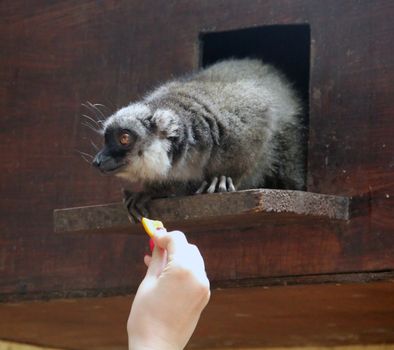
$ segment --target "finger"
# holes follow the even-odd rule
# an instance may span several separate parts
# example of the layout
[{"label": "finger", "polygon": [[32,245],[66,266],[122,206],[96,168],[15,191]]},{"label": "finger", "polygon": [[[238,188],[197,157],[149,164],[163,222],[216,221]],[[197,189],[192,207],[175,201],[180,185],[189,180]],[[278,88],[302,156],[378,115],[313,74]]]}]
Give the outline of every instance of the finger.
[{"label": "finger", "polygon": [[200,187],[196,190],[195,194],[197,195],[198,194],[202,194],[205,190],[208,185],[207,181],[203,181],[203,182]]},{"label": "finger", "polygon": [[189,254],[195,263],[199,266],[205,271],[205,264],[202,256],[200,251],[196,245],[192,244],[190,244],[189,247]]},{"label": "finger", "polygon": [[150,263],[152,259],[152,257],[148,255],[145,255],[144,258],[144,262],[147,267],[149,267]]},{"label": "finger", "polygon": [[226,179],[226,177],[221,175],[220,180],[218,187],[218,192],[227,192]]},{"label": "finger", "polygon": [[214,177],[208,189],[207,188],[207,193],[214,193],[216,189],[217,181],[218,183],[218,178],[216,177]]},{"label": "finger", "polygon": [[233,183],[233,181],[231,177],[227,177],[228,191],[228,192],[232,192],[236,191],[235,187]]},{"label": "finger", "polygon": [[167,252],[158,246],[156,244],[153,250],[152,256],[150,260],[149,265],[146,276],[157,277],[160,275],[164,268],[166,264],[167,260]]},{"label": "finger", "polygon": [[190,244],[187,251],[185,255],[186,255],[187,258],[185,262],[186,264],[184,267],[190,268],[198,279],[202,281],[202,280],[207,279],[204,260],[197,246]]},{"label": "finger", "polygon": [[165,232],[167,231],[158,230],[155,235],[154,238],[156,245],[157,246],[167,251],[169,257],[177,254],[178,253],[186,250],[188,246],[188,242],[184,233],[179,231]]}]

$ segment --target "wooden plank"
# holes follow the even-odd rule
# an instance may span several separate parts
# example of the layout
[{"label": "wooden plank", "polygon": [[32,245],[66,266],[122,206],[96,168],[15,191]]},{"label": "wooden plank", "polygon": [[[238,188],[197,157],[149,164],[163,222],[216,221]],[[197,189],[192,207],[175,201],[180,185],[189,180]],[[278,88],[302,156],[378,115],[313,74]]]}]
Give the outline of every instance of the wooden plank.
[{"label": "wooden plank", "polygon": [[[165,222],[175,223],[188,220],[202,221],[219,219],[230,220],[233,215],[257,214],[267,220],[276,218],[279,213],[282,221],[286,215],[293,216],[300,216],[300,220],[306,220],[310,217],[320,217],[324,219],[341,220],[348,220],[350,199],[345,197],[324,195],[299,191],[279,190],[259,189],[241,191],[230,193],[219,193],[173,198],[159,199],[153,200],[148,208],[152,218],[157,218]],[[54,231],[58,233],[75,232],[87,232],[91,233],[110,232],[136,232],[131,229],[127,213],[122,203],[104,205],[61,209],[54,210]],[[243,218],[237,218],[238,225],[234,228],[242,227]]]},{"label": "wooden plank", "polygon": [[0,350],[60,350],[59,348],[55,349],[56,348],[51,348],[26,344],[1,340],[0,341]]},{"label": "wooden plank", "polygon": [[[237,350],[394,350],[394,345],[390,344],[379,344],[377,345],[361,345],[339,346],[327,347],[323,346],[305,347],[288,347],[284,348],[278,347],[273,348],[267,347],[262,348],[258,347],[250,348],[237,348]],[[0,350],[60,350],[58,349],[50,348],[24,344],[14,342],[4,341],[0,340]],[[225,347],[227,348],[204,348],[204,350],[229,350],[234,348]]]},{"label": "wooden plank", "polygon": [[[237,348],[237,350],[394,350],[394,344],[380,344],[378,345],[361,345],[339,346],[322,346],[290,347],[285,348],[279,347],[271,348],[273,347],[255,348],[257,347],[249,348]],[[229,350],[234,348],[225,347],[227,348],[207,348],[203,350]]]},{"label": "wooden plank", "polygon": [[[353,345],[358,344],[394,344],[394,281],[336,285],[320,285],[226,289],[213,291],[210,303],[204,312],[188,348],[193,349],[252,348],[306,346],[312,347]],[[84,350],[92,349],[109,350],[127,350],[127,340],[125,328],[132,298],[128,296],[119,297],[58,300],[43,302],[29,302],[0,305],[0,338],[45,346]]]}]

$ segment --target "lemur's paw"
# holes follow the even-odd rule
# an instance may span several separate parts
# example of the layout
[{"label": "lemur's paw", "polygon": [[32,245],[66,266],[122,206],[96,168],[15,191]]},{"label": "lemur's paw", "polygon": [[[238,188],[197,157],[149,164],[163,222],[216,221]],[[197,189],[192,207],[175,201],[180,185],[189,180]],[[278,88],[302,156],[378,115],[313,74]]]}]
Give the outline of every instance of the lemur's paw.
[{"label": "lemur's paw", "polygon": [[218,177],[214,177],[209,185],[208,181],[204,181],[194,194],[200,194],[206,192],[206,193],[223,192],[234,192],[235,188],[231,177],[221,176],[219,182]]},{"label": "lemur's paw", "polygon": [[142,221],[142,217],[148,217],[149,213],[146,207],[149,202],[152,198],[150,196],[144,193],[134,193],[127,190],[123,190],[123,197],[124,195],[123,202],[127,209],[129,218],[132,223],[138,223]]}]

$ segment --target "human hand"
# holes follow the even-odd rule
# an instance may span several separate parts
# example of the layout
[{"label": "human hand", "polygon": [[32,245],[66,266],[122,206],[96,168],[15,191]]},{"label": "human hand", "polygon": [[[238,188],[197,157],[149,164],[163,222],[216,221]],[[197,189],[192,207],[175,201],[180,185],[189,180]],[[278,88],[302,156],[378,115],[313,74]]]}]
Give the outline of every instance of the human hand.
[{"label": "human hand", "polygon": [[184,234],[178,231],[168,232],[164,230],[157,230],[154,237],[155,246],[152,256],[145,256],[145,263],[149,266],[146,275],[139,287],[133,302],[127,325],[129,340],[129,350],[179,350],[185,347],[196,326],[202,311],[207,304],[210,296],[209,283],[206,273],[203,259],[197,247],[188,243]]}]

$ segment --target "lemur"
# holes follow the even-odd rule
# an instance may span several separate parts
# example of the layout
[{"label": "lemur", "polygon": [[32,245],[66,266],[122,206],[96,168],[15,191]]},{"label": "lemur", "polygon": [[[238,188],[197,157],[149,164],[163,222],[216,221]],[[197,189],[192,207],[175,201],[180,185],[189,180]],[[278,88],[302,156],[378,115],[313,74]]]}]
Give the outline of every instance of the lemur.
[{"label": "lemur", "polygon": [[304,167],[302,114],[303,108],[295,90],[282,73],[272,66],[255,59],[231,59],[216,63],[209,67],[168,82],[155,89],[141,100],[120,109],[104,121],[102,131],[106,143],[93,159],[93,165],[106,174],[114,174],[131,182],[140,182],[143,186],[143,193],[126,193],[126,204],[131,215],[139,221],[142,216],[147,216],[146,205],[150,198],[167,196],[222,192],[264,187],[278,187],[284,189],[303,189],[305,180]]}]

